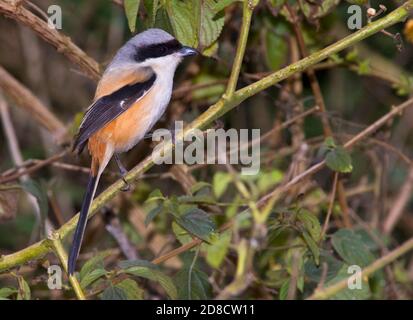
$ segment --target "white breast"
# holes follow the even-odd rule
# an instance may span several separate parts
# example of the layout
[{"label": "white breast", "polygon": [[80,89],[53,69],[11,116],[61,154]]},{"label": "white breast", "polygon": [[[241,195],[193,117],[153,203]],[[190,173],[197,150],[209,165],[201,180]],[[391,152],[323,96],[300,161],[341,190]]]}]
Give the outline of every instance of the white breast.
[{"label": "white breast", "polygon": [[158,121],[164,113],[170,101],[172,93],[174,72],[179,61],[176,57],[170,56],[149,60],[152,60],[149,65],[155,72],[157,76],[153,86],[150,90],[151,99],[143,99],[144,103],[140,108],[140,112],[134,116],[145,117],[145,119],[140,118],[135,119],[134,123],[138,125],[135,132],[134,137],[131,137],[130,142],[122,147],[122,150],[116,150],[116,152],[124,152],[130,149],[143,139],[146,133],[152,129],[152,128]]}]

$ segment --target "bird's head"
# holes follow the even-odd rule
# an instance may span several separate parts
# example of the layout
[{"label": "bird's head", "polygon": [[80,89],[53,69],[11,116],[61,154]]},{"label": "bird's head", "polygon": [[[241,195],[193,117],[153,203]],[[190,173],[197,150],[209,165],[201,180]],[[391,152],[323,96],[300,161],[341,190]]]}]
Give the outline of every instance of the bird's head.
[{"label": "bird's head", "polygon": [[161,71],[165,69],[175,68],[181,62],[184,57],[192,56],[198,53],[196,49],[183,45],[171,35],[165,31],[160,29],[152,28],[136,35],[132,38],[118,51],[109,67],[114,65],[119,66],[123,64],[138,64],[143,67],[150,67],[156,71]]}]

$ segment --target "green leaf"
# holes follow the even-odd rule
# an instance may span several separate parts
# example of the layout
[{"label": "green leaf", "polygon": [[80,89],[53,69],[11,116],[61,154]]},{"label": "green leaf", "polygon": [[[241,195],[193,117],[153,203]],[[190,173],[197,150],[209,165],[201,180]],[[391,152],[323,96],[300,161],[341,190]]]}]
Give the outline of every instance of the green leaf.
[{"label": "green leaf", "polygon": [[123,289],[123,288],[115,286],[111,286],[107,288],[106,288],[102,294],[101,297],[102,300],[127,300],[128,298],[127,294],[126,293]]},{"label": "green leaf", "polygon": [[181,216],[175,216],[175,221],[183,228],[193,235],[205,241],[208,241],[208,237],[215,229],[215,225],[207,213],[202,210],[197,208],[194,208],[189,210]]},{"label": "green leaf", "polygon": [[136,23],[140,2],[140,0],[124,0],[124,8],[126,16],[128,21],[129,28],[133,34],[134,31],[135,32],[136,27]]},{"label": "green leaf", "polygon": [[283,177],[284,176],[282,171],[275,169],[268,172],[260,172],[259,177],[257,183],[258,188],[261,193],[268,191],[271,188],[282,181]]},{"label": "green leaf", "polygon": [[318,2],[320,3],[315,2],[314,4],[309,1],[303,0],[298,0],[300,7],[305,15],[309,21],[312,21],[320,18],[323,17],[329,13],[339,4],[340,0],[325,0]]},{"label": "green leaf", "polygon": [[213,4],[212,4],[211,8],[212,10],[215,14],[218,13],[223,10],[230,5],[235,2],[239,1],[241,0],[218,0]]},{"label": "green leaf", "polygon": [[214,5],[216,4],[214,0],[206,0],[202,1],[192,0],[195,4],[197,15],[197,27],[196,31],[199,36],[198,45],[202,50],[208,47],[215,42],[218,38],[223,28],[225,16],[223,11],[216,13],[214,10]]},{"label": "green leaf", "polygon": [[336,64],[341,64],[345,61],[344,60],[339,54],[334,54],[330,56],[329,59],[332,62]]},{"label": "green leaf", "polygon": [[218,269],[226,256],[228,251],[231,240],[231,235],[232,237],[231,231],[226,231],[222,233],[211,238],[210,243],[206,245],[206,260],[209,265],[214,268]]},{"label": "green leaf", "polygon": [[171,299],[177,299],[177,290],[171,278],[160,271],[156,269],[145,267],[141,267],[132,267],[123,271],[136,276],[145,278],[159,283]]},{"label": "green leaf", "polygon": [[356,62],[358,60],[359,54],[357,50],[358,49],[353,49],[347,53],[345,57],[345,60],[349,62]]},{"label": "green leaf", "polygon": [[100,252],[92,258],[87,261],[82,267],[79,274],[80,278],[80,282],[81,281],[90,273],[94,270],[97,269],[104,269],[104,264],[103,259],[107,257],[110,253],[111,252]]},{"label": "green leaf", "polygon": [[290,282],[290,279],[286,279],[283,283],[279,291],[279,300],[286,300],[288,294]]},{"label": "green leaf", "polygon": [[159,269],[159,266],[154,264],[147,260],[135,259],[137,260],[125,260],[118,263],[120,264],[118,264],[121,269],[126,269],[134,267],[145,267],[150,268]]},{"label": "green leaf", "polygon": [[117,286],[114,287],[122,289],[124,293],[125,293],[128,300],[143,300],[144,298],[144,290],[138,286],[138,285],[135,280],[130,279],[126,279],[115,285]]},{"label": "green leaf", "polygon": [[159,6],[159,0],[144,0],[144,6],[150,17],[149,24],[150,27],[153,27],[155,23],[157,13]]},{"label": "green leaf", "polygon": [[154,27],[159,28],[168,32],[171,34],[175,34],[170,20],[168,15],[167,8],[161,6],[157,11],[155,20]]},{"label": "green leaf", "polygon": [[303,238],[311,252],[314,258],[316,265],[319,265],[320,257],[320,250],[317,244],[313,239],[308,232],[309,231],[304,230],[301,234]]},{"label": "green leaf", "polygon": [[217,199],[221,197],[226,190],[229,184],[232,180],[232,178],[230,174],[225,172],[218,172],[214,174],[213,179],[212,186],[213,184],[213,191]]},{"label": "green leaf", "polygon": [[389,242],[389,237],[385,235],[380,233],[377,229],[373,229],[369,232],[366,230],[362,228],[358,229],[359,228],[354,228],[353,231],[370,251],[376,251],[380,249],[380,245],[374,239],[370,232],[374,234],[374,236],[382,241],[385,245],[390,243]]},{"label": "green leaf", "polygon": [[4,288],[0,288],[0,299],[2,299],[7,298],[13,294],[14,294],[19,291],[18,290],[14,288],[6,287],[2,287]]},{"label": "green leaf", "polygon": [[321,226],[319,221],[317,217],[313,214],[307,210],[301,208],[297,214],[297,219],[303,223],[304,227],[309,233],[315,242],[317,242],[320,240],[321,232]]},{"label": "green leaf", "polygon": [[396,89],[397,93],[397,95],[402,96],[408,95],[409,94],[413,92],[413,77],[403,74],[402,76],[401,74],[400,80],[393,85],[394,89]]},{"label": "green leaf", "polygon": [[336,148],[328,152],[326,156],[326,163],[328,167],[334,171],[344,173],[348,173],[352,171],[353,169],[352,162],[351,158],[349,154],[343,147],[339,146],[336,147]]},{"label": "green leaf", "polygon": [[[212,44],[208,46],[203,49],[202,54],[207,57],[211,57],[215,54],[217,53],[219,46],[218,40],[215,40]],[[214,93],[218,95],[224,91],[224,85],[222,84],[217,84],[217,85],[207,88],[201,89],[203,94]],[[198,97],[202,94],[197,94]],[[217,101],[215,100],[210,100],[213,101]],[[197,92],[201,91],[197,90]]]},{"label": "green leaf", "polygon": [[337,146],[333,138],[331,137],[327,137],[324,142],[324,146],[329,149],[333,149],[337,147]]},{"label": "green leaf", "polygon": [[208,280],[208,276],[203,272],[195,267],[190,270],[190,265],[186,264],[178,273],[175,277],[175,283],[178,289],[178,295],[179,299],[183,299],[188,300],[188,299],[199,300],[204,300],[209,298],[211,294],[211,288]]},{"label": "green leaf", "polygon": [[209,0],[199,1],[195,0],[189,1],[171,0],[166,2],[166,9],[175,37],[184,44],[193,47],[197,47],[202,50],[211,46],[218,38],[222,30],[224,23],[224,13],[219,11],[218,15],[214,10],[216,3],[214,0]]},{"label": "green leaf", "polygon": [[191,194],[194,194],[201,190],[205,188],[207,188],[211,187],[211,184],[203,181],[201,181],[196,183],[190,188]]},{"label": "green leaf", "polygon": [[216,203],[215,199],[212,196],[208,195],[193,195],[195,196],[189,195],[179,196],[178,201],[181,203],[203,204],[208,204],[212,205]]},{"label": "green leaf", "polygon": [[192,1],[171,0],[166,2],[166,8],[170,22],[174,32],[175,37],[182,43],[187,46],[196,47],[198,42],[196,30],[197,30],[196,22],[196,18]]},{"label": "green leaf", "polygon": [[321,250],[320,255],[320,261],[319,265],[316,265],[313,259],[307,259],[307,260],[304,266],[305,274],[310,280],[314,282],[319,283],[322,277],[323,273],[323,265],[326,264],[327,266],[327,272],[325,278],[326,281],[333,279],[338,273],[342,267],[343,267],[344,263],[335,258],[332,254],[328,253],[327,251]]},{"label": "green leaf", "polygon": [[175,222],[173,222],[172,225],[172,229],[175,235],[179,242],[183,245],[192,241],[192,236],[184,229],[178,224]]},{"label": "green leaf", "polygon": [[364,59],[358,63],[357,73],[360,75],[364,75],[369,74],[371,70],[370,65],[370,60],[368,59]]},{"label": "green leaf", "polygon": [[107,271],[105,269],[101,268],[98,268],[93,270],[88,273],[81,279],[80,284],[83,289],[85,289],[94,282],[107,274]]},{"label": "green leaf", "polygon": [[365,267],[371,263],[375,260],[375,256],[371,252],[368,246],[364,243],[364,239],[361,235],[354,231],[349,229],[341,229],[335,233],[332,238],[332,244],[334,248],[341,258],[350,265],[357,265],[361,267]]},{"label": "green leaf", "polygon": [[162,205],[158,206],[157,206],[151,210],[149,212],[145,218],[144,222],[145,226],[148,226],[158,215],[164,211],[164,209]]},{"label": "green leaf", "polygon": [[159,189],[156,189],[150,193],[145,203],[148,203],[153,201],[164,200],[165,198]]},{"label": "green leaf", "polygon": [[[362,281],[361,289],[353,289],[347,288],[339,292],[335,295],[329,298],[331,300],[362,300],[370,298],[371,294],[370,288],[368,282]],[[337,275],[337,276],[330,280],[325,283],[325,287],[328,287],[336,283],[348,278],[353,275],[348,272],[348,266],[344,265],[340,270]]]},{"label": "green leaf", "polygon": [[29,286],[22,276],[17,276],[18,284],[19,288],[18,289],[17,296],[17,300],[30,300],[31,296],[31,291]]}]

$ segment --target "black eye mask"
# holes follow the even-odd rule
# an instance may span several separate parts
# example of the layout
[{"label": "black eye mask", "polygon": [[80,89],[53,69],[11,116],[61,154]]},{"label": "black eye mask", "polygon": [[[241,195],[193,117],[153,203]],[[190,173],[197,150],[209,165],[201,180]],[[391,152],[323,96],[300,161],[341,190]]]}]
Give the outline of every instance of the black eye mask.
[{"label": "black eye mask", "polygon": [[156,58],[169,55],[180,50],[183,47],[181,43],[175,39],[166,42],[150,45],[143,47],[138,48],[134,57],[137,62],[141,62],[147,59],[152,58]]}]

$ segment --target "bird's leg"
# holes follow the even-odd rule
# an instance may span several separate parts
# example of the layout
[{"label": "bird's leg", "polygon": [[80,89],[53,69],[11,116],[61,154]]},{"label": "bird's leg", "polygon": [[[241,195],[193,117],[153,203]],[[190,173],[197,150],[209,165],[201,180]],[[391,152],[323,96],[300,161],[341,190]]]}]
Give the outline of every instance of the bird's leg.
[{"label": "bird's leg", "polygon": [[130,190],[130,184],[126,181],[125,176],[127,173],[128,172],[126,168],[122,164],[118,154],[116,153],[115,152],[114,156],[117,166],[118,166],[121,177],[125,184],[125,186],[120,190],[125,192]]},{"label": "bird's leg", "polygon": [[176,134],[179,132],[174,128],[176,127],[172,124],[171,124],[168,129],[168,130],[170,133],[171,141],[174,147],[176,144]]}]

